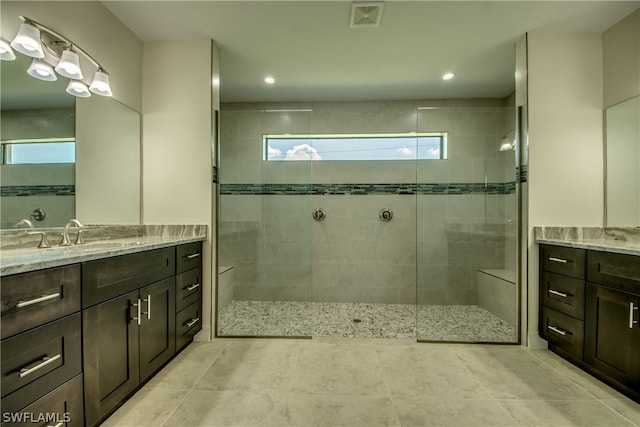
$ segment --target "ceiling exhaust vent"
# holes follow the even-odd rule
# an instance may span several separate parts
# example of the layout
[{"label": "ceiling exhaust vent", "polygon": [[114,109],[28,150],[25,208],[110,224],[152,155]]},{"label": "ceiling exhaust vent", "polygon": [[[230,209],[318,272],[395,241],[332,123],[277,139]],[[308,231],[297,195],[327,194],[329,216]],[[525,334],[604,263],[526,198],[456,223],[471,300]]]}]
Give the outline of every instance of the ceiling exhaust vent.
[{"label": "ceiling exhaust vent", "polygon": [[384,5],[383,2],[357,2],[352,4],[350,28],[378,28],[380,23]]}]

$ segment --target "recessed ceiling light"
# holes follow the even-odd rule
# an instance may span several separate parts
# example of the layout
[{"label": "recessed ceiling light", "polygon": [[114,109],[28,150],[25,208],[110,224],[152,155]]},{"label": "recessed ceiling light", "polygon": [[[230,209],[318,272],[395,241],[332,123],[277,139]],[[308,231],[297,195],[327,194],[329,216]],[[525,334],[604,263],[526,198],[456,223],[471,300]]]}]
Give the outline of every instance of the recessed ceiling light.
[{"label": "recessed ceiling light", "polygon": [[443,80],[450,80],[454,78],[455,76],[456,75],[452,72],[446,72],[442,77]]},{"label": "recessed ceiling light", "polygon": [[275,83],[275,79],[271,76],[268,76],[264,78],[264,82],[268,84],[273,84]]}]

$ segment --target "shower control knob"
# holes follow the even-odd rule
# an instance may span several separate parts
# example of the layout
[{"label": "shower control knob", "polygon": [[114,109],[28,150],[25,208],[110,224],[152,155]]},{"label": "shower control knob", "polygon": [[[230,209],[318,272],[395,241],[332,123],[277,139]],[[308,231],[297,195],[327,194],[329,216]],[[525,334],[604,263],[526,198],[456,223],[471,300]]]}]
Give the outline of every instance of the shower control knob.
[{"label": "shower control knob", "polygon": [[384,222],[386,222],[390,221],[393,217],[393,212],[389,209],[385,208],[381,210],[379,214],[379,218]]},{"label": "shower control knob", "polygon": [[317,208],[316,210],[315,208],[312,215],[315,221],[322,221],[326,218],[326,214],[324,210],[320,208]]}]

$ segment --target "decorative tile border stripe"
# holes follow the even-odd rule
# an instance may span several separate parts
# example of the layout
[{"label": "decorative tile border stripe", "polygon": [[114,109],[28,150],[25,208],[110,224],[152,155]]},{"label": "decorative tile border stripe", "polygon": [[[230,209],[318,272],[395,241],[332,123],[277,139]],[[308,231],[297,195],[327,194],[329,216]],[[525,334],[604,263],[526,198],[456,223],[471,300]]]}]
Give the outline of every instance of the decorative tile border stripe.
[{"label": "decorative tile border stripe", "polygon": [[34,185],[32,186],[4,186],[0,187],[0,196],[5,197],[15,196],[19,197],[34,196],[75,196],[75,185]]},{"label": "decorative tile border stripe", "polygon": [[516,167],[516,182],[521,183],[523,183],[527,182],[528,178],[528,165],[523,165],[519,167]]},{"label": "decorative tile border stripe", "polygon": [[217,184],[218,182],[218,168],[217,166],[213,166],[212,169],[212,183]]},{"label": "decorative tile border stripe", "polygon": [[475,194],[494,194],[503,195],[515,193],[516,185],[515,181],[505,183],[429,183],[407,184],[220,184],[220,195],[227,195],[416,195],[452,195]]}]

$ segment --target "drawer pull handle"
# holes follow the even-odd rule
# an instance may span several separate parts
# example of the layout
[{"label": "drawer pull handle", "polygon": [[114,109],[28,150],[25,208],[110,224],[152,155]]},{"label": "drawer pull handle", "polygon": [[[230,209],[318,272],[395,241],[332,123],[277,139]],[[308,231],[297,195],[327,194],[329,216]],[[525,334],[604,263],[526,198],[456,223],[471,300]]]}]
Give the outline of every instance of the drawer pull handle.
[{"label": "drawer pull handle", "polygon": [[548,257],[548,260],[554,262],[565,264],[572,261],[570,261],[565,259],[553,257],[549,256],[551,257]]},{"label": "drawer pull handle", "polygon": [[629,328],[632,329],[634,324],[638,324],[639,322],[638,320],[634,320],[634,312],[639,310],[639,307],[635,306],[633,302],[629,302]]},{"label": "drawer pull handle", "polygon": [[199,322],[200,319],[199,318],[195,318],[186,322],[185,325],[188,327],[186,328],[190,328]]},{"label": "drawer pull handle", "polygon": [[192,259],[196,258],[200,256],[200,255],[199,251],[198,253],[194,253],[189,255],[184,256],[188,259]]},{"label": "drawer pull handle", "polygon": [[141,309],[141,299],[138,298],[136,303],[132,304],[132,307],[136,307],[136,312],[137,316],[132,316],[132,320],[136,320],[138,325],[141,325],[142,312]]},{"label": "drawer pull handle", "polygon": [[567,298],[569,295],[566,293],[562,293],[564,292],[557,291],[553,289],[548,289],[548,293],[551,294],[562,297],[563,298]]},{"label": "drawer pull handle", "polygon": [[29,368],[24,368],[20,369],[19,374],[19,378],[23,378],[38,370],[43,368],[48,365],[60,359],[62,355],[58,354],[52,357],[44,357],[41,362]]},{"label": "drawer pull handle", "polygon": [[17,308],[21,308],[42,302],[58,298],[62,295],[58,292],[53,294],[41,296],[41,297],[30,300],[24,301],[19,301],[16,305]]},{"label": "drawer pull handle", "polygon": [[196,284],[189,286],[188,285],[185,289],[189,292],[190,292],[200,287],[200,285],[201,284],[197,283]]},{"label": "drawer pull handle", "polygon": [[148,320],[151,320],[151,295],[147,295],[147,298],[142,300],[142,301],[147,303],[147,310],[146,312],[142,312],[142,314],[146,314]]},{"label": "drawer pull handle", "polygon": [[563,336],[566,336],[567,332],[557,327],[549,325],[547,328],[552,331]]}]

